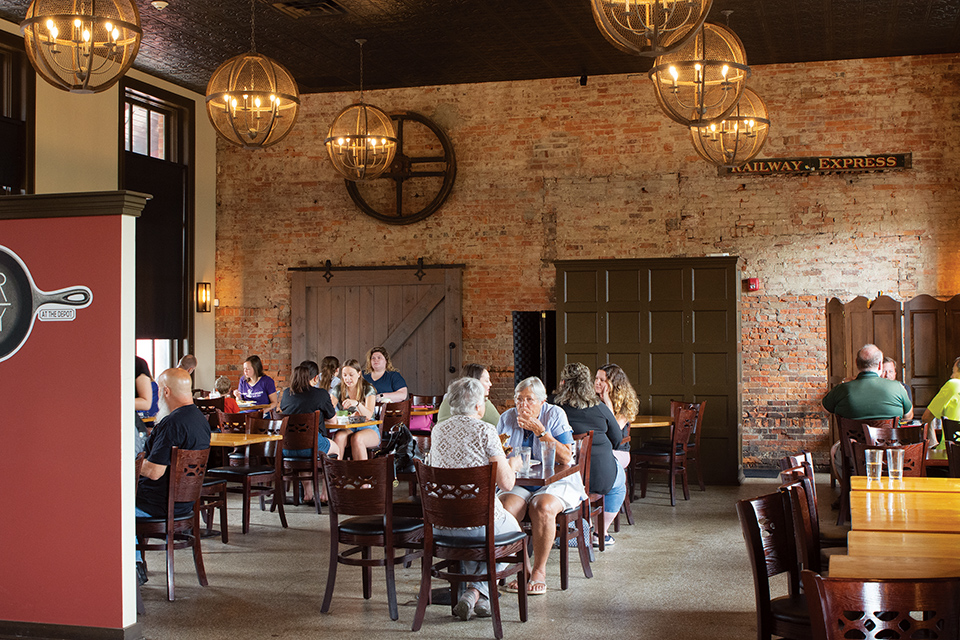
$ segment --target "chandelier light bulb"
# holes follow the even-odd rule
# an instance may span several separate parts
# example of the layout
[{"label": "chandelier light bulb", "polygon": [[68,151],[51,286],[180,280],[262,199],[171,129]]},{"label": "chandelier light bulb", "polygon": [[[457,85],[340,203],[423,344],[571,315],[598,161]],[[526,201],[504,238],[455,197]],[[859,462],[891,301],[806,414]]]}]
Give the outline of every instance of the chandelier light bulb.
[{"label": "chandelier light bulb", "polygon": [[693,145],[698,154],[705,160],[717,166],[726,168],[741,166],[757,156],[765,143],[769,129],[770,123],[766,106],[762,99],[750,89],[745,89],[742,97],[733,113],[721,121],[690,128]]}]

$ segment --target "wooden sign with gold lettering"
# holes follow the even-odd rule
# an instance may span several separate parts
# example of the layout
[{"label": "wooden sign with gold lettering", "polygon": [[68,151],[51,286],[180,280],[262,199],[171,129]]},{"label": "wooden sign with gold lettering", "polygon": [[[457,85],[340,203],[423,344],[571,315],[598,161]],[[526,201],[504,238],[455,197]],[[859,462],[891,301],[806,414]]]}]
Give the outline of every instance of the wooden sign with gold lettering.
[{"label": "wooden sign with gold lettering", "polygon": [[912,153],[880,154],[847,157],[839,156],[759,159],[747,163],[740,167],[720,169],[720,175],[754,175],[864,172],[907,169],[912,167]]}]

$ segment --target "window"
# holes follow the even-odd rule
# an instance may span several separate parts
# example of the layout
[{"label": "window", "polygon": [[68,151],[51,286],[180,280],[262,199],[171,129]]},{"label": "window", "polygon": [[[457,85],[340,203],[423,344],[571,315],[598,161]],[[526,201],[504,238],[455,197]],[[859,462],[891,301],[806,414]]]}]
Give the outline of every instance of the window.
[{"label": "window", "polygon": [[33,139],[32,125],[35,99],[35,75],[29,65],[21,40],[0,31],[0,147],[3,151],[0,155],[0,195],[32,193]]},{"label": "window", "polygon": [[140,93],[128,89],[125,96],[124,113],[125,150],[158,159],[177,161],[176,152],[169,143],[169,131],[176,127],[176,112]]}]

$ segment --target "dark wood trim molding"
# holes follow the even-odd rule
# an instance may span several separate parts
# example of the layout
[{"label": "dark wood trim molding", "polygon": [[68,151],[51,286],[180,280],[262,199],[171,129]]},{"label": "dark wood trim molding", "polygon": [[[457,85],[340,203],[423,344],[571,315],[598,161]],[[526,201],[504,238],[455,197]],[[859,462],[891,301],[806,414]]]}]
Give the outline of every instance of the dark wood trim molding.
[{"label": "dark wood trim molding", "polygon": [[9,621],[0,621],[0,638],[28,638],[38,640],[141,640],[145,637],[139,621],[122,629],[78,626]]},{"label": "dark wood trim molding", "polygon": [[107,192],[89,192],[58,194],[14,195],[0,198],[0,219],[23,219],[115,215],[127,215],[139,217],[144,206],[150,195],[132,191],[109,191]]}]

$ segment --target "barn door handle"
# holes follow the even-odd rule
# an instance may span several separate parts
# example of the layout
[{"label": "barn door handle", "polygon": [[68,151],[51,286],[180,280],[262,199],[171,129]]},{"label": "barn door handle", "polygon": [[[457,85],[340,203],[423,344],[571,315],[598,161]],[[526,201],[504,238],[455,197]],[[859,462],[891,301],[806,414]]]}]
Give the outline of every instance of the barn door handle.
[{"label": "barn door handle", "polygon": [[456,343],[452,342],[449,345],[449,367],[448,371],[452,374],[456,372],[456,368],[453,363],[453,355],[456,348]]}]

